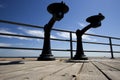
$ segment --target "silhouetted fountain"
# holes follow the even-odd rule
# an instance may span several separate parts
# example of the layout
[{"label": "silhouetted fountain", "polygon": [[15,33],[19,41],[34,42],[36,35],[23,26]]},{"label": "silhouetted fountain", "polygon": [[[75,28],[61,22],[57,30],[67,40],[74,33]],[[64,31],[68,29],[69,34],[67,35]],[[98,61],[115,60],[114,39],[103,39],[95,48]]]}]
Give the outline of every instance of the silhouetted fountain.
[{"label": "silhouetted fountain", "polygon": [[88,29],[92,28],[96,28],[101,26],[101,22],[105,17],[100,13],[97,15],[95,15],[87,18],[86,21],[90,23],[90,24],[85,27],[81,30],[78,29],[76,32],[77,40],[77,48],[76,53],[73,59],[76,60],[87,60],[88,59],[84,54],[82,42],[82,36]]},{"label": "silhouetted fountain", "polygon": [[48,25],[47,23],[44,27],[44,41],[42,53],[40,56],[40,58],[39,56],[37,60],[55,60],[55,59],[51,52],[50,40],[50,36],[51,30],[55,22],[55,21],[59,21],[63,18],[65,13],[67,13],[69,9],[67,5],[64,5],[66,4],[62,2],[60,3],[56,3],[50,4],[47,8],[48,12],[52,14],[52,17],[48,23]]}]

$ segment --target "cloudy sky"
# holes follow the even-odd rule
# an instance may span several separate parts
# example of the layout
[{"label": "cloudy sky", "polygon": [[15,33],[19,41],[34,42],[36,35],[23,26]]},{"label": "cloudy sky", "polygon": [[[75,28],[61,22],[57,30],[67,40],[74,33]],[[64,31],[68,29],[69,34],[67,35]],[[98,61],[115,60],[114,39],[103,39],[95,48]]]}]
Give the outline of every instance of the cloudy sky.
[{"label": "cloudy sky", "polygon": [[[86,22],[86,18],[93,15],[98,15],[96,14],[101,13],[105,16],[105,20],[103,21],[102,22],[102,26],[98,28],[93,28],[87,31],[87,33],[101,35],[107,36],[118,37],[120,38],[120,31],[119,33],[120,27],[119,28],[120,19],[120,10],[119,6],[120,0],[0,0],[0,20],[6,20],[23,23],[37,25],[44,27],[45,24],[49,21],[52,16],[52,15],[47,12],[47,6],[52,3],[57,2],[61,2],[61,1],[65,2],[65,4],[69,6],[69,12],[65,14],[63,19],[60,21],[55,23],[53,28],[62,29],[73,31],[76,31],[77,29],[81,29],[87,25],[90,24]],[[42,48],[43,42],[43,40],[37,39],[25,38],[21,37],[3,36],[1,34],[0,39],[0,46],[10,46],[27,47],[34,48],[32,47],[38,48]],[[34,28],[23,27],[14,25],[0,23],[0,33],[18,34],[25,35],[35,36],[44,37],[44,32],[42,29]],[[37,56],[42,52],[40,51],[30,51],[24,50],[26,51],[16,50],[6,50],[0,49],[0,56]],[[65,42],[51,41],[51,46],[52,48],[56,48],[69,49],[69,43],[67,42]],[[84,49],[93,50],[109,50],[109,46],[95,45],[89,45],[84,44]],[[56,31],[52,31],[51,37],[54,38],[70,39],[69,38],[69,33],[58,32]],[[93,37],[85,35],[83,37],[84,42],[85,41],[91,41],[108,43],[109,40],[107,39],[102,39],[97,37]],[[87,54],[85,55],[92,56],[111,56],[108,54],[99,54],[93,53],[91,54]],[[62,52],[54,52],[54,53],[56,56],[67,55],[70,53],[68,52],[67,54]],[[115,43],[120,44],[120,40],[111,40]],[[120,51],[120,47],[118,46],[119,47],[114,47],[114,50]],[[73,43],[73,48],[76,49],[76,43]],[[76,36],[77,35],[73,34],[73,39],[76,40]],[[118,56],[120,56],[120,54],[115,54]]]}]

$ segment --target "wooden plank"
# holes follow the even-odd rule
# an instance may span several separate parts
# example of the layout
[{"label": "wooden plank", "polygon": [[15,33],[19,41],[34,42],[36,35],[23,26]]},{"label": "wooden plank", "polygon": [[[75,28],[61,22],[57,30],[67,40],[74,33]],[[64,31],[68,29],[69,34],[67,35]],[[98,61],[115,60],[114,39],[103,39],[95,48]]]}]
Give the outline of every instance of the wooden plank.
[{"label": "wooden plank", "polygon": [[120,71],[119,71],[114,68],[108,66],[104,64],[102,64],[99,62],[94,62],[94,63],[103,73],[109,80],[120,80],[119,75],[120,77]]},{"label": "wooden plank", "polygon": [[[59,62],[55,62],[55,63],[45,66],[41,67],[30,68],[29,70],[29,68],[27,69],[14,72],[4,74],[0,76],[1,78],[1,80],[5,80],[3,79],[8,80],[27,80],[25,79],[30,80],[39,80],[45,77],[46,76],[51,74],[55,72],[65,68],[66,67],[70,66],[71,64],[72,63],[68,64]],[[51,63],[49,61],[46,62]],[[33,64],[34,66],[34,63]]]},{"label": "wooden plank", "polygon": [[99,61],[95,62],[91,62],[93,63],[99,68],[102,70],[114,70],[112,71],[117,70],[110,67],[106,66],[102,64],[100,63],[102,62],[97,62]]},{"label": "wooden plank", "polygon": [[103,70],[104,73],[108,76],[110,80],[120,80],[120,71],[105,71]]},{"label": "wooden plank", "polygon": [[4,65],[0,66],[0,80],[120,80],[119,78],[120,74],[119,67],[120,69],[120,62],[119,60],[103,59],[94,59],[90,61],[89,60],[87,61],[68,62],[63,61],[65,60],[48,61],[25,61],[25,63],[23,64]]},{"label": "wooden plank", "polygon": [[102,64],[108,66],[117,70],[120,71],[120,61],[113,60],[111,61],[108,62],[108,61],[101,62]]},{"label": "wooden plank", "polygon": [[95,66],[90,62],[86,63],[85,62],[81,71],[77,76],[77,79],[75,80],[108,80]]},{"label": "wooden plank", "polygon": [[[0,74],[4,74],[18,71],[32,68],[43,66],[49,65],[54,63],[57,61],[48,61],[50,62],[44,61],[24,61],[23,64],[15,64],[1,65],[0,68]],[[8,61],[6,62],[3,61],[3,63],[8,63]]]},{"label": "wooden plank", "polygon": [[[74,65],[72,65],[56,73],[54,73],[48,76],[43,78],[43,80],[72,80],[76,78],[78,72],[81,67],[82,63],[74,63]],[[68,64],[67,62],[66,64]]]},{"label": "wooden plank", "polygon": [[11,77],[7,75],[9,75],[13,76],[18,75],[26,74],[26,70],[27,71],[38,68],[38,67],[42,67],[55,63],[52,61],[48,61],[50,62],[45,61],[47,62],[41,61],[43,62],[37,61],[29,61],[25,62],[25,64],[20,64],[10,65],[6,65],[0,66],[0,77],[5,77],[3,76],[9,77]]}]

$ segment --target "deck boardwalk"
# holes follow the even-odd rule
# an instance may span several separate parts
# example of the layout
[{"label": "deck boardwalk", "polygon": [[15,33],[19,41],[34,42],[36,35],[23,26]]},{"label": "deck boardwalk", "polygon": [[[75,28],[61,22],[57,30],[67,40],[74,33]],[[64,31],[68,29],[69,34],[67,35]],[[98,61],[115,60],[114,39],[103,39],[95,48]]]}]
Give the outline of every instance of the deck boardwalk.
[{"label": "deck boardwalk", "polygon": [[90,59],[86,61],[73,61],[69,61],[66,59],[58,59],[55,61],[0,61],[0,80],[120,80],[120,59],[104,59],[106,58],[99,59],[95,58],[97,59]]}]

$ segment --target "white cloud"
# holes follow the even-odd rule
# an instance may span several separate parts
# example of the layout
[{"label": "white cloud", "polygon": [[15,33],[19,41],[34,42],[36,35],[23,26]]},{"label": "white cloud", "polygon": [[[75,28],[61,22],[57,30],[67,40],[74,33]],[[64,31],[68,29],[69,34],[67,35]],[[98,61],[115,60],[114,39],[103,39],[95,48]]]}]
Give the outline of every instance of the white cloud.
[{"label": "white cloud", "polygon": [[13,34],[17,34],[16,33],[8,31],[9,30],[4,29],[0,29],[0,32],[3,33]]},{"label": "white cloud", "polygon": [[44,32],[43,31],[35,30],[26,30],[25,32],[28,34],[35,36],[45,37],[44,36]]},{"label": "white cloud", "polygon": [[0,46],[11,46],[11,44],[5,43],[0,43]]},{"label": "white cloud", "polygon": [[[11,34],[16,34],[16,33],[8,31],[9,30],[4,29],[0,29],[0,33],[4,33]],[[13,36],[6,36],[0,35],[0,37],[13,38]]]},{"label": "white cloud", "polygon": [[[24,33],[34,36],[40,37],[44,37],[44,32],[39,30],[32,30],[28,29],[30,30],[22,28],[18,28],[18,29],[23,31]],[[32,40],[34,39],[22,37],[10,36],[8,36],[0,35],[0,37],[10,38],[14,38],[22,40]],[[15,34],[19,34],[14,32],[13,32],[8,29],[1,28],[0,31],[0,33]],[[55,36],[51,35],[51,38],[57,38]],[[39,39],[35,39],[38,41],[39,41]]]},{"label": "white cloud", "polygon": [[88,35],[84,35],[81,37],[85,40],[91,40],[91,39]]},{"label": "white cloud", "polygon": [[83,27],[87,26],[87,24],[79,22],[78,23],[79,26]]},{"label": "white cloud", "polygon": [[63,38],[70,38],[70,34],[67,32],[58,32],[57,35]]},{"label": "white cloud", "polygon": [[20,43],[12,43],[14,44],[8,43],[0,43],[0,46],[12,47],[15,46],[24,46],[26,44]]},{"label": "white cloud", "polygon": [[[70,37],[70,33],[66,32],[61,32],[57,33],[57,35],[63,38],[69,39]],[[88,35],[84,35],[82,36],[83,40],[85,40],[92,41],[90,40],[95,41],[97,40],[92,38]],[[76,34],[74,33],[72,33],[72,38],[75,39],[76,39]]]},{"label": "white cloud", "polygon": [[[31,40],[33,39],[22,37],[10,36],[6,36],[0,35],[0,37],[10,38],[14,38],[22,40]],[[12,32],[8,30],[4,29],[0,29],[0,33],[4,33],[11,34],[17,34],[19,33]]]},{"label": "white cloud", "polygon": [[[44,37],[44,32],[40,30],[32,30],[24,29],[20,27],[18,29],[23,31],[28,34],[33,36]],[[55,36],[51,35],[51,38],[57,38]]]}]

